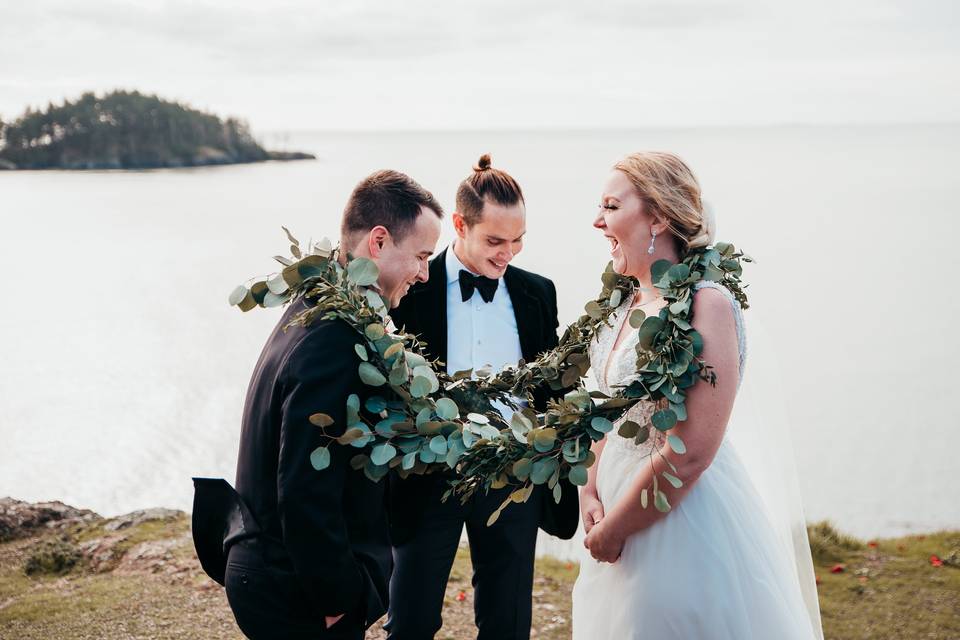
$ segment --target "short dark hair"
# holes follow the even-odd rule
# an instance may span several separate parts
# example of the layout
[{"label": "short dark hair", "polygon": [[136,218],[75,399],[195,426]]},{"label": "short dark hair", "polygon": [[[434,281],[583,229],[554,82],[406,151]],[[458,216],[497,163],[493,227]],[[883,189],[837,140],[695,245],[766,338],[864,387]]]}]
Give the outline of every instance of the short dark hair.
[{"label": "short dark hair", "polygon": [[462,181],[457,191],[456,198],[457,211],[464,216],[466,223],[471,226],[479,222],[481,218],[485,199],[488,198],[501,205],[508,206],[524,202],[523,194],[519,185],[515,179],[503,170],[492,168],[490,154],[484,154],[480,158],[471,175]]},{"label": "short dark hair", "polygon": [[393,170],[380,170],[363,179],[353,190],[343,212],[341,228],[341,236],[345,240],[359,232],[365,232],[377,226],[384,226],[398,243],[402,241],[411,230],[421,212],[421,206],[431,209],[439,218],[443,218],[443,209],[432,194],[406,174]]}]

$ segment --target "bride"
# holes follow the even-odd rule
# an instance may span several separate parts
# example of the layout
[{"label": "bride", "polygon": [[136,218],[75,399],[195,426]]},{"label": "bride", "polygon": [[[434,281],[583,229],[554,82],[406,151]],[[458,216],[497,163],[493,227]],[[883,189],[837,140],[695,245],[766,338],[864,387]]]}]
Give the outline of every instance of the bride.
[{"label": "bride", "polygon": [[[795,563],[794,551],[781,542],[765,506],[727,432],[745,361],[745,335],[740,307],[724,287],[705,280],[698,285],[693,304],[693,326],[704,337],[703,359],[715,368],[717,386],[699,382],[688,392],[686,420],[675,427],[688,451],[680,456],[666,446],[666,434],[656,431],[641,445],[618,435],[616,428],[592,448],[598,458],[581,493],[581,510],[590,558],[584,561],[573,592],[573,639],[578,640],[646,638],[653,639],[805,639],[822,638],[809,555]],[[699,186],[688,166],[674,154],[649,152],[632,154],[616,164],[605,186],[599,212],[593,224],[610,240],[615,271],[639,279],[637,294],[623,302],[591,347],[591,362],[601,391],[611,395],[635,372],[637,335],[625,320],[633,309],[642,309],[647,316],[656,315],[664,303],[651,283],[650,266],[660,258],[678,262],[687,250],[712,244],[712,224],[704,215]],[[652,484],[654,475],[669,469],[666,460],[675,465],[684,484],[679,488],[659,483],[673,509],[665,513],[642,506],[641,493]],[[655,406],[647,402],[633,408],[624,418],[646,424]]]}]

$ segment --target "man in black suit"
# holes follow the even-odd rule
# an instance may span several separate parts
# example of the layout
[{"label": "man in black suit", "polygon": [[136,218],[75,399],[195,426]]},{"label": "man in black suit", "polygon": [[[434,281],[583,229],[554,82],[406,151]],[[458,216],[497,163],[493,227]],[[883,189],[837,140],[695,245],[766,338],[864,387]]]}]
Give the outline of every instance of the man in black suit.
[{"label": "man in black suit", "polygon": [[[390,610],[386,626],[390,640],[430,640],[441,627],[444,592],[464,526],[467,530],[474,572],[475,618],[481,640],[527,639],[530,632],[535,549],[538,527],[562,538],[571,538],[577,527],[579,514],[576,488],[564,482],[560,505],[538,488],[526,503],[509,505],[492,526],[486,526],[489,517],[510,493],[510,487],[479,494],[462,506],[456,495],[441,503],[448,476],[435,474],[391,479],[389,502],[395,566],[390,585]],[[491,365],[495,370],[523,359],[529,361],[558,344],[556,291],[551,280],[508,264],[522,247],[525,230],[525,210],[521,188],[509,174],[490,167],[490,157],[485,155],[458,189],[453,219],[457,237],[453,245],[431,261],[429,281],[415,285],[392,315],[398,327],[423,338],[429,355],[444,362],[449,373]],[[509,408],[501,408],[509,422]]]},{"label": "man in black suit", "polygon": [[[392,561],[384,499],[384,482],[374,483],[349,465],[353,449],[335,444],[329,447],[331,462],[326,469],[317,472],[310,463],[310,452],[324,444],[320,430],[307,420],[311,413],[327,413],[335,422],[326,432],[336,436],[344,431],[347,397],[356,393],[362,400],[368,395],[357,373],[359,360],[353,346],[362,340],[357,332],[342,320],[317,319],[306,327],[286,327],[292,317],[310,305],[302,298],[292,302],[267,342],[254,371],[244,407],[235,489],[255,521],[260,533],[237,542],[229,550],[225,578],[227,596],[241,630],[250,638],[363,638],[365,629],[385,613]],[[353,192],[343,214],[341,233],[341,260],[344,253],[372,259],[380,269],[378,288],[394,308],[414,282],[427,283],[429,258],[439,237],[442,209],[431,194],[406,175],[395,171],[378,171],[362,181]]]}]

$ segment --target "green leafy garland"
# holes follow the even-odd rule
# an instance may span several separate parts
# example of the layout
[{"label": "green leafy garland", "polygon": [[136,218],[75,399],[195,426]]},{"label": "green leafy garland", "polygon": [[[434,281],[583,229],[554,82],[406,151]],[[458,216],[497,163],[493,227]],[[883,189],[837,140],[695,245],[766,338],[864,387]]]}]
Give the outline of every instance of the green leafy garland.
[{"label": "green leafy garland", "polygon": [[[651,266],[652,281],[668,304],[654,317],[633,310],[627,321],[638,333],[636,375],[611,398],[599,392],[588,393],[580,382],[590,368],[589,345],[614,311],[635,291],[638,281],[615,273],[609,264],[603,275],[601,296],[587,303],[584,316],[567,328],[557,347],[529,363],[521,362],[498,373],[463,371],[450,376],[436,362],[428,363],[415,336],[389,331],[388,304],[373,287],[380,273],[371,259],[353,258],[342,267],[329,240],[309,244],[306,252],[285,227],[294,259],[274,256],[284,267],[280,273],[239,286],[231,293],[229,302],[245,311],[258,307],[278,307],[302,295],[314,303],[290,322],[304,327],[319,317],[344,320],[366,341],[357,345],[359,378],[367,385],[387,391],[367,398],[363,415],[358,395],[348,397],[345,430],[311,453],[311,462],[318,471],[329,465],[329,446],[334,443],[359,449],[350,464],[376,482],[394,468],[402,477],[453,468],[460,474],[443,499],[455,493],[465,502],[476,490],[516,486],[489,521],[493,523],[508,504],[528,500],[536,485],[547,485],[559,502],[561,479],[583,486],[594,457],[589,445],[602,439],[631,408],[642,401],[660,405],[647,425],[625,420],[618,433],[640,444],[649,438],[651,428],[667,432],[686,419],[686,393],[699,379],[715,385],[716,376],[700,356],[704,341],[691,325],[694,284],[702,280],[718,282],[729,290],[744,310],[748,305],[741,281],[742,263],[752,260],[727,243],[689,252],[678,265],[662,259]],[[517,399],[532,401],[532,390],[545,386],[555,391],[574,388],[559,401],[552,401],[542,416]],[[329,415],[317,412],[309,420],[323,431],[334,424]],[[663,512],[670,508],[654,477],[654,505]],[[508,425],[493,405],[495,400],[516,410]],[[668,435],[670,447],[680,455],[686,450],[678,434]],[[675,486],[683,485],[678,477],[665,473],[664,477]]]}]

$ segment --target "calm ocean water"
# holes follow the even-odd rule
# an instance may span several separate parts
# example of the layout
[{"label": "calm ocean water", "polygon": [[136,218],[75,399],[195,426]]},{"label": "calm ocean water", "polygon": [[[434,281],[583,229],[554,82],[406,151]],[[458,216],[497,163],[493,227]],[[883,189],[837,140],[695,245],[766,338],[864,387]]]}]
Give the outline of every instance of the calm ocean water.
[{"label": "calm ocean water", "polygon": [[955,243],[960,231],[960,127],[795,128],[526,133],[291,134],[288,146],[317,153],[319,161],[144,172],[0,172],[0,267],[7,285],[0,306],[0,494],[28,500],[58,499],[109,515],[154,505],[190,509],[192,474],[233,477],[242,400],[250,372],[279,311],[240,313],[226,305],[228,291],[249,277],[273,271],[272,255],[287,252],[280,224],[304,239],[336,234],[339,210],[356,181],[374,169],[403,169],[432,189],[449,209],[456,186],[482,151],[518,178],[528,199],[528,241],[516,264],[554,278],[559,292],[561,323],[571,322],[595,291],[608,256],[608,244],[590,225],[607,169],[616,158],[635,149],[665,149],[679,152],[693,167],[718,216],[719,238],[735,242],[759,261],[746,272],[753,306],[747,316],[752,358],[764,363],[759,375],[776,380],[762,398],[769,411],[782,413],[791,429],[807,519],[829,518],[855,534],[870,536],[960,526],[960,472],[955,463],[960,444],[954,365],[960,356]]}]

